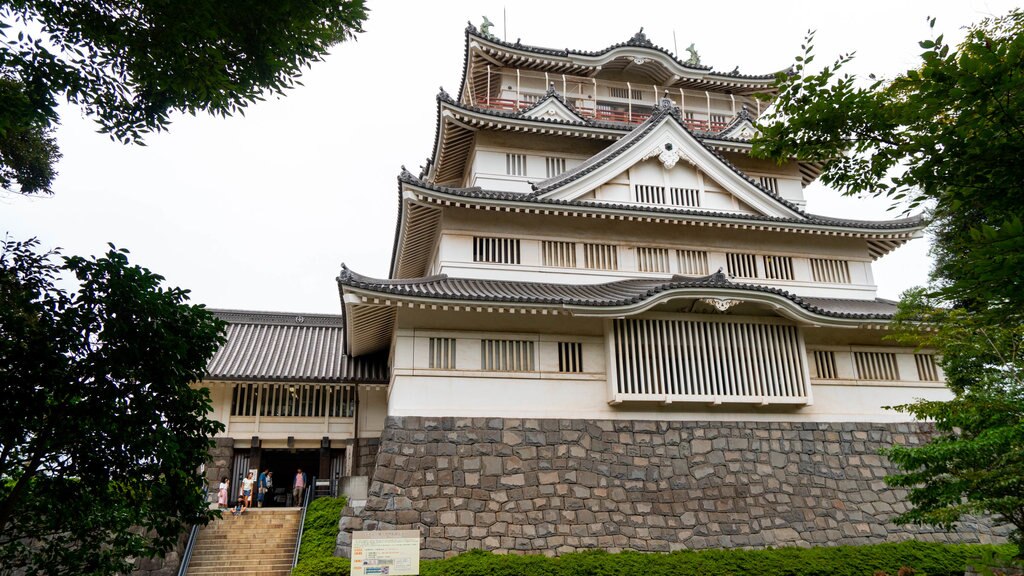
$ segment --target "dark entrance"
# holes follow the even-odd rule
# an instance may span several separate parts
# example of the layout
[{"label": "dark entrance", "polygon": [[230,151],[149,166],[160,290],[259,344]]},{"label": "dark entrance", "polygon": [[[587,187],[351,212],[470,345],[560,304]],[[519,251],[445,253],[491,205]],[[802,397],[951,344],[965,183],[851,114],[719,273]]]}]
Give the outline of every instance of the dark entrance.
[{"label": "dark entrance", "polygon": [[277,449],[262,449],[260,457],[260,471],[268,468],[273,474],[273,487],[270,495],[265,498],[264,506],[275,506],[298,505],[290,502],[292,491],[292,485],[297,469],[300,468],[306,473],[307,479],[311,484],[319,469],[320,451],[316,449],[301,450]]}]

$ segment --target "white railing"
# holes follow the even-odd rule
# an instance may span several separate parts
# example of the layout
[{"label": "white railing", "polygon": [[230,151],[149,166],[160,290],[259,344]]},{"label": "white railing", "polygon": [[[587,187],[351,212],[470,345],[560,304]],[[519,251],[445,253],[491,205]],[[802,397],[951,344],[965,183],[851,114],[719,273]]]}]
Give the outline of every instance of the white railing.
[{"label": "white railing", "polygon": [[810,404],[811,394],[804,343],[798,327],[787,323],[750,318],[745,320],[692,317],[677,319],[654,318],[613,320],[609,340],[610,369],[612,403],[627,401],[786,404]]}]

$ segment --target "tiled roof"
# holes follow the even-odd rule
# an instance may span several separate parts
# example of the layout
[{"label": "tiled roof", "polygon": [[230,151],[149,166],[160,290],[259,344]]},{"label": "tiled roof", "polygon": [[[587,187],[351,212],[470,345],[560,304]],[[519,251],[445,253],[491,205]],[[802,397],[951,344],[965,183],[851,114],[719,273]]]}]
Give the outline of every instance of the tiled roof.
[{"label": "tiled roof", "polygon": [[444,275],[406,280],[382,280],[362,276],[343,266],[338,282],[343,286],[399,296],[444,300],[576,306],[602,308],[612,308],[637,304],[666,291],[689,288],[727,289],[779,295],[810,312],[835,318],[888,320],[895,311],[895,305],[887,301],[875,300],[867,301],[803,298],[777,288],[732,282],[721,272],[703,277],[674,276],[669,279],[630,279],[598,284],[583,285],[455,278]]},{"label": "tiled roof", "polygon": [[207,364],[208,380],[345,382],[350,383],[380,383],[388,381],[386,357],[376,356],[351,357],[343,353],[344,333],[344,317],[339,315],[305,314],[224,310],[210,310],[219,318],[227,323],[227,341]]},{"label": "tiled roof", "polygon": [[403,171],[398,178],[401,192],[401,182],[430,190],[454,196],[472,199],[509,201],[536,204],[586,208],[598,208],[690,216],[720,218],[741,221],[750,221],[785,224],[830,226],[871,230],[901,230],[918,229],[924,226],[924,218],[920,216],[888,221],[876,221],[841,219],[807,213],[805,218],[787,218],[759,215],[730,213],[665,206],[656,206],[599,202],[582,200],[564,200],[538,197],[532,194],[481,189],[480,187],[457,188],[431,184],[416,177],[407,171]]}]

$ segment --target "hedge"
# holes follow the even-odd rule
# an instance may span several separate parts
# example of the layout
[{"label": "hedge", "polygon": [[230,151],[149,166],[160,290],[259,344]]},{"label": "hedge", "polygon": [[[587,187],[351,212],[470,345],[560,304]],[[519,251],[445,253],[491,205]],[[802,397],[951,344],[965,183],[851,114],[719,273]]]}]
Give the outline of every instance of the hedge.
[{"label": "hedge", "polygon": [[337,576],[349,574],[349,559],[332,556],[335,550],[341,512],[347,503],[344,496],[335,498],[319,498],[312,500],[307,509],[298,561],[297,565],[292,571],[293,576]]},{"label": "hedge", "polygon": [[[475,550],[448,559],[421,561],[421,576],[630,576],[641,574],[648,576],[937,576],[963,576],[967,565],[980,558],[1011,557],[1016,549],[1012,546],[952,545],[909,541],[879,545],[751,550],[710,550],[657,553],[586,551],[551,558],[539,555],[501,555]],[[293,574],[305,576],[348,575],[349,559],[321,557],[314,562],[300,565]]]}]

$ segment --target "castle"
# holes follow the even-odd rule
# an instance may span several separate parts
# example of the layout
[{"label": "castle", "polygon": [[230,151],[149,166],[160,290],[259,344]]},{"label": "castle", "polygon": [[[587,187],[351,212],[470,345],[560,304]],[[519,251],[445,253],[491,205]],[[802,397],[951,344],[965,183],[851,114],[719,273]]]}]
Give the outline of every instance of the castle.
[{"label": "castle", "polygon": [[701,63],[695,49],[685,62],[641,33],[596,53],[507,43],[471,26],[466,31],[463,79],[456,95],[438,94],[434,150],[419,175],[403,169],[398,178],[398,215],[389,278],[376,280],[343,267],[338,279],[342,316],[217,311],[229,324],[228,341],[209,365],[215,417],[226,423],[208,474],[236,476],[249,468],[300,466],[331,483],[366,476],[368,495],[344,512],[338,553],[347,554],[352,529],[421,529],[424,558],[447,556],[472,548],[553,554],[590,548],[653,550],[712,547],[865,543],[914,538],[954,541],[987,540],[990,528],[980,523],[956,534],[895,526],[889,520],[908,506],[882,479],[889,471],[880,447],[921,442],[929,428],[883,406],[949,397],[933,354],[884,340],[896,304],[877,298],[871,263],[922,233],[922,218],[861,222],[806,212],[803,189],[818,177],[821,165],[795,160],[780,165],[749,156],[757,118],[767,105],[754,94],[772,94],[775,74],[756,76],[718,72]]}]

